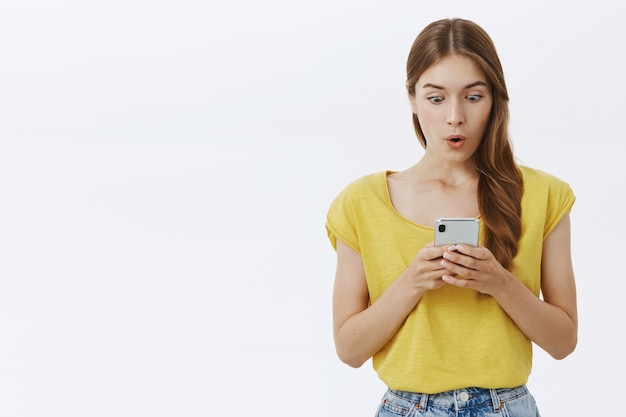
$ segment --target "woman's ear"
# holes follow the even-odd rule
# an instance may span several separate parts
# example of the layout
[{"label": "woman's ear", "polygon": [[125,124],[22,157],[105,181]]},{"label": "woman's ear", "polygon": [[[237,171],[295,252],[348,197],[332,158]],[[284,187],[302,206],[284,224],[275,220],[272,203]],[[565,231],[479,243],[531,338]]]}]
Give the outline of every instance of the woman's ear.
[{"label": "woman's ear", "polygon": [[407,91],[407,95],[413,114],[417,114],[416,98],[415,95],[414,87],[412,88],[411,89],[407,82],[405,85]]}]

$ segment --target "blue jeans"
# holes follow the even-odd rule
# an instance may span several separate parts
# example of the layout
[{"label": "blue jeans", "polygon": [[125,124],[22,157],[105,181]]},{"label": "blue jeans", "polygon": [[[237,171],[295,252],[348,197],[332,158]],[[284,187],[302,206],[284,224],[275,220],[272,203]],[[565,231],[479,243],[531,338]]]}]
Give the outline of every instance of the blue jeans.
[{"label": "blue jeans", "polygon": [[376,417],[466,417],[540,417],[535,401],[525,385],[510,389],[492,389],[470,388],[456,390],[433,394],[427,394],[390,390],[386,392],[376,413]]}]

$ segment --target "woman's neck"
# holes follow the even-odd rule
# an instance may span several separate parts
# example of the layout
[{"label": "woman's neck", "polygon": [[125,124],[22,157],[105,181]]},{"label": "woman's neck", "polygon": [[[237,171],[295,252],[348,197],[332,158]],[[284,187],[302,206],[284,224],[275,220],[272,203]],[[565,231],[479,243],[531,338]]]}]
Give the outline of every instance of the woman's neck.
[{"label": "woman's neck", "polygon": [[455,162],[443,162],[440,160],[435,161],[429,158],[424,157],[416,164],[405,171],[404,180],[413,179],[422,182],[436,181],[451,187],[461,186],[478,179],[479,174],[473,161]]}]

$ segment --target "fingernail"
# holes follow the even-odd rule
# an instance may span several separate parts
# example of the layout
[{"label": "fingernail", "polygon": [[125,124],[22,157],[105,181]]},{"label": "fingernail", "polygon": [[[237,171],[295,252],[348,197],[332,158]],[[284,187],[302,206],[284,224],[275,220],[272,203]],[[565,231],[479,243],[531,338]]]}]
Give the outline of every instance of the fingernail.
[{"label": "fingernail", "polygon": [[451,245],[453,246],[450,246],[446,249],[449,251],[455,251],[457,247],[457,245]]},{"label": "fingernail", "polygon": [[443,260],[441,262],[441,266],[445,267],[446,268],[450,266],[450,265],[447,261]]},{"label": "fingernail", "polygon": [[443,255],[444,258],[449,259],[451,258],[451,254],[449,252],[445,252]]}]

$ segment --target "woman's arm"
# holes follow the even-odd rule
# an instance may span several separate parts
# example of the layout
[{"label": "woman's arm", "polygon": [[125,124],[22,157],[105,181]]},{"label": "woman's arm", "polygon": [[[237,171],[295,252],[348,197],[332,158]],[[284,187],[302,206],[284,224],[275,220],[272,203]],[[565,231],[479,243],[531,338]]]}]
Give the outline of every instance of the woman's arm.
[{"label": "woman's arm", "polygon": [[[577,342],[577,332],[578,326],[576,292],[574,274],[571,257],[570,232],[570,215],[566,215],[544,241],[542,256],[542,272],[541,285],[543,301],[534,297],[525,296],[519,301],[515,300],[517,292],[513,286],[499,296],[498,301],[526,335],[556,359],[563,359],[575,350]],[[525,307],[526,302],[530,308]]]},{"label": "woman's arm", "polygon": [[[566,215],[544,241],[542,256],[541,285],[543,300],[537,297],[508,271],[501,267],[486,248],[475,248],[460,246],[458,251],[468,256],[447,252],[442,263],[455,273],[462,275],[467,279],[458,279],[445,275],[444,280],[451,284],[463,287],[473,288],[481,292],[492,295],[525,335],[556,359],[562,359],[569,355],[576,348],[578,327],[575,283],[571,255],[569,215]],[[446,260],[455,263],[449,265]]]},{"label": "woman's arm", "polygon": [[338,356],[344,362],[353,367],[359,367],[382,348],[396,333],[408,315],[415,307],[426,291],[441,287],[444,283],[440,278],[446,271],[437,259],[441,257],[445,249],[429,246],[419,251],[414,261],[394,282],[375,303],[369,306],[369,295],[361,255],[337,239],[337,266],[333,296],[333,322],[335,343]]}]

